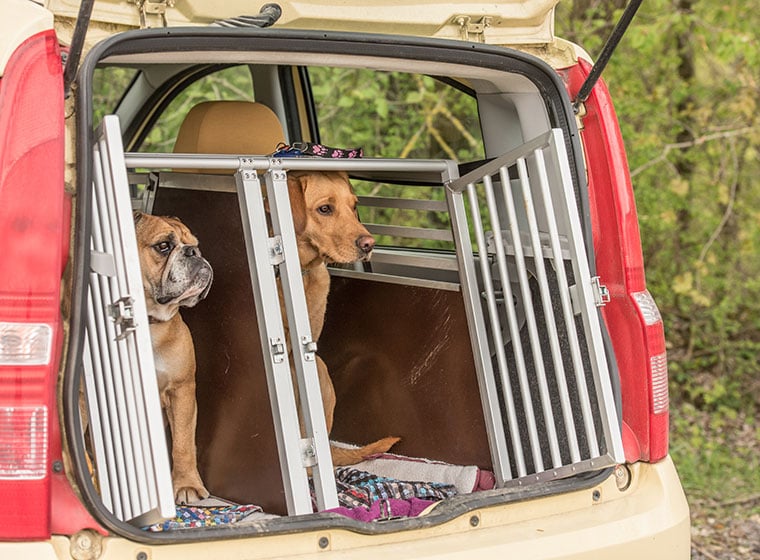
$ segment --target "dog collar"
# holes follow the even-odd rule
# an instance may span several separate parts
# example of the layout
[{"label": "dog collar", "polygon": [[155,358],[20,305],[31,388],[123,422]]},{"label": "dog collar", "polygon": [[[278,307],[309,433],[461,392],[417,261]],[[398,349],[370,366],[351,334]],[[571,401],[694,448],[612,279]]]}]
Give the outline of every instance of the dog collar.
[{"label": "dog collar", "polygon": [[158,319],[150,315],[148,315],[149,324],[159,324],[165,322],[167,322]]}]

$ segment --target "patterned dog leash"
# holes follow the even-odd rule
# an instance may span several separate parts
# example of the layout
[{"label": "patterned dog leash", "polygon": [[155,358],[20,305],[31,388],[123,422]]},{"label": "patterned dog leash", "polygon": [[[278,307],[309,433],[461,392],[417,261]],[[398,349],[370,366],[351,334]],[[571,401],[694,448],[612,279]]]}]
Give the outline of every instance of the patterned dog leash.
[{"label": "patterned dog leash", "polygon": [[331,147],[316,143],[306,142],[296,142],[291,145],[283,143],[278,144],[272,157],[293,157],[308,156],[335,159],[353,159],[363,157],[363,148],[344,149]]}]

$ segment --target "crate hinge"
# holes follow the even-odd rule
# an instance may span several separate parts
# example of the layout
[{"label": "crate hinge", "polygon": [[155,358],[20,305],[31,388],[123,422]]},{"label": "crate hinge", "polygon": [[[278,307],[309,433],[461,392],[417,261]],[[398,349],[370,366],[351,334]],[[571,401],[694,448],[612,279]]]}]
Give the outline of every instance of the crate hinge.
[{"label": "crate hinge", "polygon": [[317,343],[306,336],[301,337],[301,341],[303,348],[303,355],[305,361],[315,361],[315,354],[317,350]]}]

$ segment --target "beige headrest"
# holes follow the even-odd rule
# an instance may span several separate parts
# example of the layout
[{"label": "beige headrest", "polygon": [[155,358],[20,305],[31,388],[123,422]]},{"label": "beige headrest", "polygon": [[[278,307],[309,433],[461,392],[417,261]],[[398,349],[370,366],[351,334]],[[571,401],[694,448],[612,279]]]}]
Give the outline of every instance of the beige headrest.
[{"label": "beige headrest", "polygon": [[279,143],[285,142],[285,136],[281,124],[273,111],[261,103],[242,101],[207,101],[194,106],[187,115],[180,128],[174,148],[174,153],[201,153],[220,154],[265,155],[273,153]]}]

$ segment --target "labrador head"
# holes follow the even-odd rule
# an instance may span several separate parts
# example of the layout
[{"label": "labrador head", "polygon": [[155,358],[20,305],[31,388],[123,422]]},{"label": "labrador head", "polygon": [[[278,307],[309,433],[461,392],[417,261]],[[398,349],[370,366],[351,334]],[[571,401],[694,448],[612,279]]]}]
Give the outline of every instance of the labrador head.
[{"label": "labrador head", "polygon": [[329,263],[349,263],[361,260],[369,260],[376,241],[358,219],[357,208],[357,199],[346,172],[295,172],[288,172],[288,186],[301,263],[303,266],[317,258]]}]

